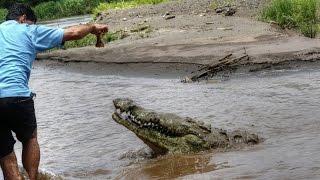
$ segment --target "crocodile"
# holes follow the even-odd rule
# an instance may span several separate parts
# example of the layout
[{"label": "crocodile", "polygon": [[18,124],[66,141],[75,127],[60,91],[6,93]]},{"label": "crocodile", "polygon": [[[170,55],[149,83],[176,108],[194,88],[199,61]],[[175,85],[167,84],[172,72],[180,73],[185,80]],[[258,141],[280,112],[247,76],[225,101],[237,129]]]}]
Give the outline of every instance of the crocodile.
[{"label": "crocodile", "polygon": [[152,149],[155,155],[172,154],[176,154],[195,153],[211,149],[216,149],[221,148],[225,149],[235,147],[239,145],[251,145],[259,143],[262,139],[257,135],[244,130],[240,130],[228,131],[217,128],[213,128],[209,125],[188,117],[184,118],[171,113],[158,113],[154,111],[146,109],[136,104],[133,100],[126,98],[119,98],[112,100],[116,110],[112,115],[113,120],[122,125],[134,133],[147,145]]}]

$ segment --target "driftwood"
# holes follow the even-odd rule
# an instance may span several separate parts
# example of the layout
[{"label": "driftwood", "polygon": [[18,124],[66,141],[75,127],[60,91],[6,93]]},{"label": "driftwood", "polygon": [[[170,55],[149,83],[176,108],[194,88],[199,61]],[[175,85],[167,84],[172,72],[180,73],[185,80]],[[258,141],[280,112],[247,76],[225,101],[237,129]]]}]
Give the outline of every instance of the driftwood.
[{"label": "driftwood", "polygon": [[232,58],[233,54],[229,54],[218,60],[217,62],[210,65],[206,65],[205,67],[201,68],[195,72],[188,76],[183,79],[182,82],[187,83],[199,81],[203,79],[206,79],[215,75],[219,72],[227,70],[231,70],[240,65],[242,61],[247,61],[249,60],[249,56],[245,53],[245,54],[239,57]]}]

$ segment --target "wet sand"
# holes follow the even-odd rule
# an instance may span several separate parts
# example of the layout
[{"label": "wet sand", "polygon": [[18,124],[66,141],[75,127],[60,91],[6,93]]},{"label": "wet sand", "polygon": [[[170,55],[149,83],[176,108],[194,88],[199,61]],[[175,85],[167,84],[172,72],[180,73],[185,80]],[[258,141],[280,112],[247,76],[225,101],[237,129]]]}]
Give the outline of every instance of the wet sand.
[{"label": "wet sand", "polygon": [[196,66],[200,67],[204,65],[208,65],[216,63],[222,58],[231,53],[235,57],[240,57],[246,54],[249,59],[236,67],[239,68],[244,68],[250,71],[257,71],[274,67],[279,67],[283,66],[288,67],[295,67],[297,63],[308,63],[320,60],[320,39],[311,39],[300,37],[292,37],[290,38],[283,38],[279,40],[272,39],[262,40],[257,39],[255,42],[233,42],[202,44],[181,44],[164,46],[147,44],[145,43],[137,45],[108,46],[105,48],[99,48],[89,47],[65,50],[56,51],[49,53],[38,55],[38,60],[56,60],[62,62],[93,62],[107,64],[121,64],[127,66],[135,64],[135,71],[157,72],[162,70],[165,65],[169,65],[173,68],[181,66],[190,67],[190,71],[194,71]]}]

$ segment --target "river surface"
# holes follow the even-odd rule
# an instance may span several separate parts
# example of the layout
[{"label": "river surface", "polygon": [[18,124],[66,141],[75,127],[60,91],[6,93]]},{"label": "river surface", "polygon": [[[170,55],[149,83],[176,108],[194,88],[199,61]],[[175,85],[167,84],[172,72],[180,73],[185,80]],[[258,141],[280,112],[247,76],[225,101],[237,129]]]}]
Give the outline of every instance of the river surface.
[{"label": "river surface", "polygon": [[40,24],[53,27],[64,28],[71,26],[82,24],[88,23],[88,22],[92,21],[92,15],[84,15],[82,16],[77,16],[65,18],[53,20],[48,21],[40,22]]},{"label": "river surface", "polygon": [[[35,102],[38,125],[39,142],[41,147],[41,170],[60,176],[66,179],[169,179],[173,178],[186,179],[320,179],[320,119],[320,70],[311,68],[288,70],[269,71],[247,74],[236,74],[229,78],[220,78],[207,82],[188,84],[180,83],[180,74],[166,76],[157,74],[137,72],[131,67],[124,68],[98,64],[65,64],[42,62],[36,62],[33,69],[30,85],[37,94]],[[260,144],[242,149],[218,153],[210,151],[194,155],[166,156],[150,159],[150,149],[132,133],[112,120],[111,115],[114,111],[112,100],[118,97],[130,97],[146,108],[162,112],[169,112],[198,119],[217,127],[227,129],[245,128],[257,133],[266,140]],[[17,142],[16,149],[17,156],[21,156],[21,145]]]}]

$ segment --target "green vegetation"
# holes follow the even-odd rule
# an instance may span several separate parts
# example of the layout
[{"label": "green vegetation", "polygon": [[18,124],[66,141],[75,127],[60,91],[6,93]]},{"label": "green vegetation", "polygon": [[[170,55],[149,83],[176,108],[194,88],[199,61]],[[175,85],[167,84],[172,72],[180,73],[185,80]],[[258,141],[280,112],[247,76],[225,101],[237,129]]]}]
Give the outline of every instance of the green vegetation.
[{"label": "green vegetation", "polygon": [[[152,30],[151,26],[143,23],[144,24],[140,24],[134,27],[130,31],[118,30],[120,31],[111,32],[107,33],[102,39],[103,42],[109,42],[118,40],[123,39],[127,37],[132,35],[136,35],[141,38],[145,38],[149,37]],[[95,35],[89,35],[84,38],[80,40],[74,41],[70,41],[65,43],[64,47],[68,49],[69,48],[82,47],[89,46],[93,46],[95,45],[97,40]]]},{"label": "green vegetation", "polygon": [[[141,38],[145,38],[149,37],[151,32],[153,31],[150,25],[143,23],[137,25],[130,30],[128,31],[123,30],[119,30],[114,32],[110,32],[105,35],[102,39],[103,42],[109,42],[118,40],[123,39],[129,36],[134,35]],[[70,41],[65,43],[64,47],[68,49],[69,48],[82,47],[89,46],[93,46],[95,45],[97,40],[95,35],[89,35],[84,38],[80,40],[74,41]]]},{"label": "green vegetation", "polygon": [[61,0],[57,1],[50,1],[42,3],[34,7],[34,9],[37,15],[40,20],[45,20],[54,19],[71,16],[87,14],[91,13],[93,8],[94,8],[99,5],[100,2],[103,2],[100,0]]},{"label": "green vegetation", "polygon": [[314,38],[320,30],[319,28],[320,20],[320,9],[318,0],[272,0],[268,6],[263,9],[261,16],[263,20],[268,21],[274,21],[279,24],[280,27],[285,28],[294,28],[300,31],[304,35],[308,37]]},{"label": "green vegetation", "polygon": [[[90,14],[94,8],[98,6],[101,2],[106,2],[103,0],[55,0],[57,1],[50,0],[52,1],[43,2],[33,7],[34,10],[39,20],[47,20],[60,18],[78,15]],[[4,9],[0,9],[0,22],[3,21],[6,14],[6,10]],[[13,1],[16,2],[25,2],[21,0],[22,1]],[[27,3],[35,4],[31,2],[33,1]],[[4,7],[6,5],[4,5],[0,7]]]},{"label": "green vegetation", "polygon": [[140,5],[151,4],[156,4],[164,2],[169,0],[120,0],[122,1],[113,0],[113,1],[106,3],[100,3],[95,9],[94,7],[93,14],[96,16],[98,13],[109,10],[110,9],[126,9],[136,7]]},{"label": "green vegetation", "polygon": [[0,0],[0,7],[5,7],[5,8],[10,6],[12,4],[17,2],[20,3],[25,3],[30,5],[33,6],[37,5],[37,4],[49,1],[51,0]]},{"label": "green vegetation", "polygon": [[7,14],[7,10],[5,9],[0,9],[0,22],[4,21]]}]

